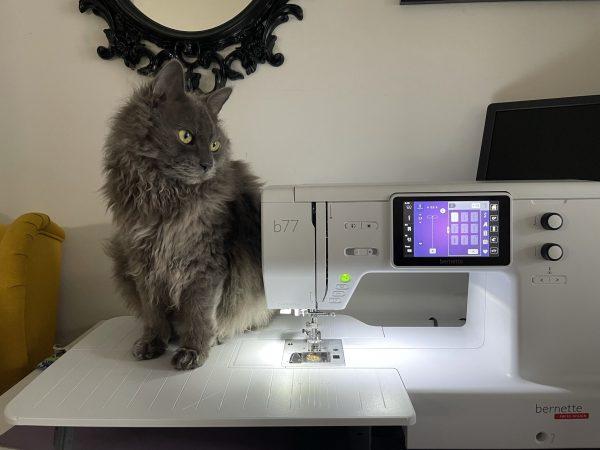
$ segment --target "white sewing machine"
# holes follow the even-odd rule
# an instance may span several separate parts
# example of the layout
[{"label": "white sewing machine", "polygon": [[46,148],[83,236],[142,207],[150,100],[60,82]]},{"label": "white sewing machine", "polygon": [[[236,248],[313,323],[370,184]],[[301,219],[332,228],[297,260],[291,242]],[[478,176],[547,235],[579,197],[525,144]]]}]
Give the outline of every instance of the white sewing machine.
[{"label": "white sewing machine", "polygon": [[[343,358],[350,367],[393,367],[399,371],[416,411],[417,423],[408,428],[407,448],[522,448],[545,447],[567,448],[600,447],[600,271],[597,260],[600,249],[600,182],[521,182],[418,186],[372,185],[271,187],[263,193],[263,268],[268,307],[299,310],[311,317],[306,328],[307,340],[287,342],[295,351],[284,364],[335,365]],[[381,327],[377,336],[370,327],[342,316],[327,321],[343,321],[333,334],[323,331],[322,342],[317,321],[322,311],[341,311],[348,306],[362,277],[371,273],[468,273],[467,312],[463,327]]]},{"label": "white sewing machine", "polygon": [[[271,308],[293,310],[298,314],[278,315],[266,329],[247,333],[213,349],[205,365],[191,372],[175,372],[169,364],[170,352],[155,360],[136,362],[130,355],[131,345],[141,330],[132,317],[110,319],[94,330],[45,371],[7,406],[4,414],[12,424],[57,426],[57,448],[66,448],[71,426],[201,427],[213,426],[388,426],[405,427],[407,448],[600,448],[600,275],[596,261],[600,246],[600,183],[582,182],[517,183],[477,183],[440,186],[412,185],[291,186],[266,188],[263,195],[263,267],[267,301]],[[416,295],[424,273],[429,277],[427,283],[443,285],[449,275],[466,281],[464,315],[453,320],[427,320],[455,302],[455,291],[432,299]],[[397,277],[413,287],[413,293],[389,292],[385,308],[365,286],[377,287],[381,280],[372,276]],[[418,326],[400,326],[407,301],[415,311],[427,303],[427,314]],[[351,316],[340,314],[342,310],[357,311],[356,307],[372,314]]]}]

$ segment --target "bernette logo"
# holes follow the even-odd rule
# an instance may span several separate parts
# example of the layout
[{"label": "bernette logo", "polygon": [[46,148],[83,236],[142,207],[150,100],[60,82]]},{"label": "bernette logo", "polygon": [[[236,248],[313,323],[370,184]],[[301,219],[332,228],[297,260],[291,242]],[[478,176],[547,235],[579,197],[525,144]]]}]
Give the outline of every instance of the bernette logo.
[{"label": "bernette logo", "polygon": [[541,414],[548,415],[552,414],[555,420],[584,420],[589,419],[590,415],[589,413],[583,411],[583,405],[555,405],[551,406],[545,405],[540,405],[536,404],[536,414]]},{"label": "bernette logo", "polygon": [[460,259],[441,259],[440,262],[441,265],[462,265],[464,264],[464,260]]}]

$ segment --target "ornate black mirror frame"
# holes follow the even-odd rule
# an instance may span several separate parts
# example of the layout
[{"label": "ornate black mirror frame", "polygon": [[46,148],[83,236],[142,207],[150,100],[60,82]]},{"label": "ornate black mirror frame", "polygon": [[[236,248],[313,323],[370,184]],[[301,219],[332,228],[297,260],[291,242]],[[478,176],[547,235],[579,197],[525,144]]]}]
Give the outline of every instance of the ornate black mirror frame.
[{"label": "ornate black mirror frame", "polygon": [[[236,80],[244,78],[243,74],[233,69],[232,64],[238,60],[248,76],[256,71],[258,64],[267,62],[276,68],[284,62],[284,56],[280,53],[272,53],[277,38],[273,33],[276,27],[288,21],[290,15],[301,21],[303,17],[303,10],[299,5],[288,4],[288,0],[254,0],[238,15],[226,22],[214,28],[197,32],[181,31],[169,28],[158,23],[149,18],[136,8],[130,0],[79,0],[79,10],[83,13],[89,10],[106,21],[110,28],[104,30],[109,46],[98,46],[97,52],[101,59],[109,60],[115,57],[121,57],[127,67],[147,76],[155,75],[166,61],[176,57],[186,68],[186,89],[191,90],[199,90],[202,73],[210,71],[214,76],[214,85],[210,91],[226,86],[227,80]],[[234,46],[227,54],[223,55],[219,52]],[[158,47],[156,51],[148,46],[148,41]],[[138,67],[144,60],[149,62],[145,65]]]}]

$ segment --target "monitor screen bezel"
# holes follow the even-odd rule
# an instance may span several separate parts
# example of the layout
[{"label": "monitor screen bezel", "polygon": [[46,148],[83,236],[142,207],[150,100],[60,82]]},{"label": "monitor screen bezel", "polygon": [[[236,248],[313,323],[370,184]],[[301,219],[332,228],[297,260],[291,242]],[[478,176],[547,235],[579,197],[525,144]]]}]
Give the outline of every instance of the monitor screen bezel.
[{"label": "monitor screen bezel", "polygon": [[476,181],[497,180],[503,180],[499,178],[488,178],[488,172],[493,132],[497,113],[502,112],[532,109],[544,109],[556,107],[582,106],[600,104],[600,95],[585,96],[532,100],[511,102],[493,103],[488,106],[487,111],[477,172]]},{"label": "monitor screen bezel", "polygon": [[[392,218],[391,225],[392,230],[391,261],[394,267],[426,266],[443,267],[452,267],[459,266],[463,267],[488,266],[510,266],[512,249],[511,240],[511,200],[509,195],[495,194],[467,194],[437,195],[419,195],[395,194],[391,199]],[[499,223],[499,256],[475,257],[468,256],[460,257],[404,257],[403,252],[403,211],[402,204],[406,201],[440,201],[438,200],[449,201],[482,200],[499,201],[500,206]],[[397,222],[401,225],[396,226]]]}]

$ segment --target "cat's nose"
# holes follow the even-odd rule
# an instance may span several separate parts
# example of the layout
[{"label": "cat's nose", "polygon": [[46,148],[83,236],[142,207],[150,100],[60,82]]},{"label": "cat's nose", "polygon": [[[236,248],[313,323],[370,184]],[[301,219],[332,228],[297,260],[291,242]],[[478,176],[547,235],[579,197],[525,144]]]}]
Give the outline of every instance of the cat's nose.
[{"label": "cat's nose", "polygon": [[200,163],[200,165],[201,169],[205,172],[209,170],[211,168],[211,164],[207,163]]}]

